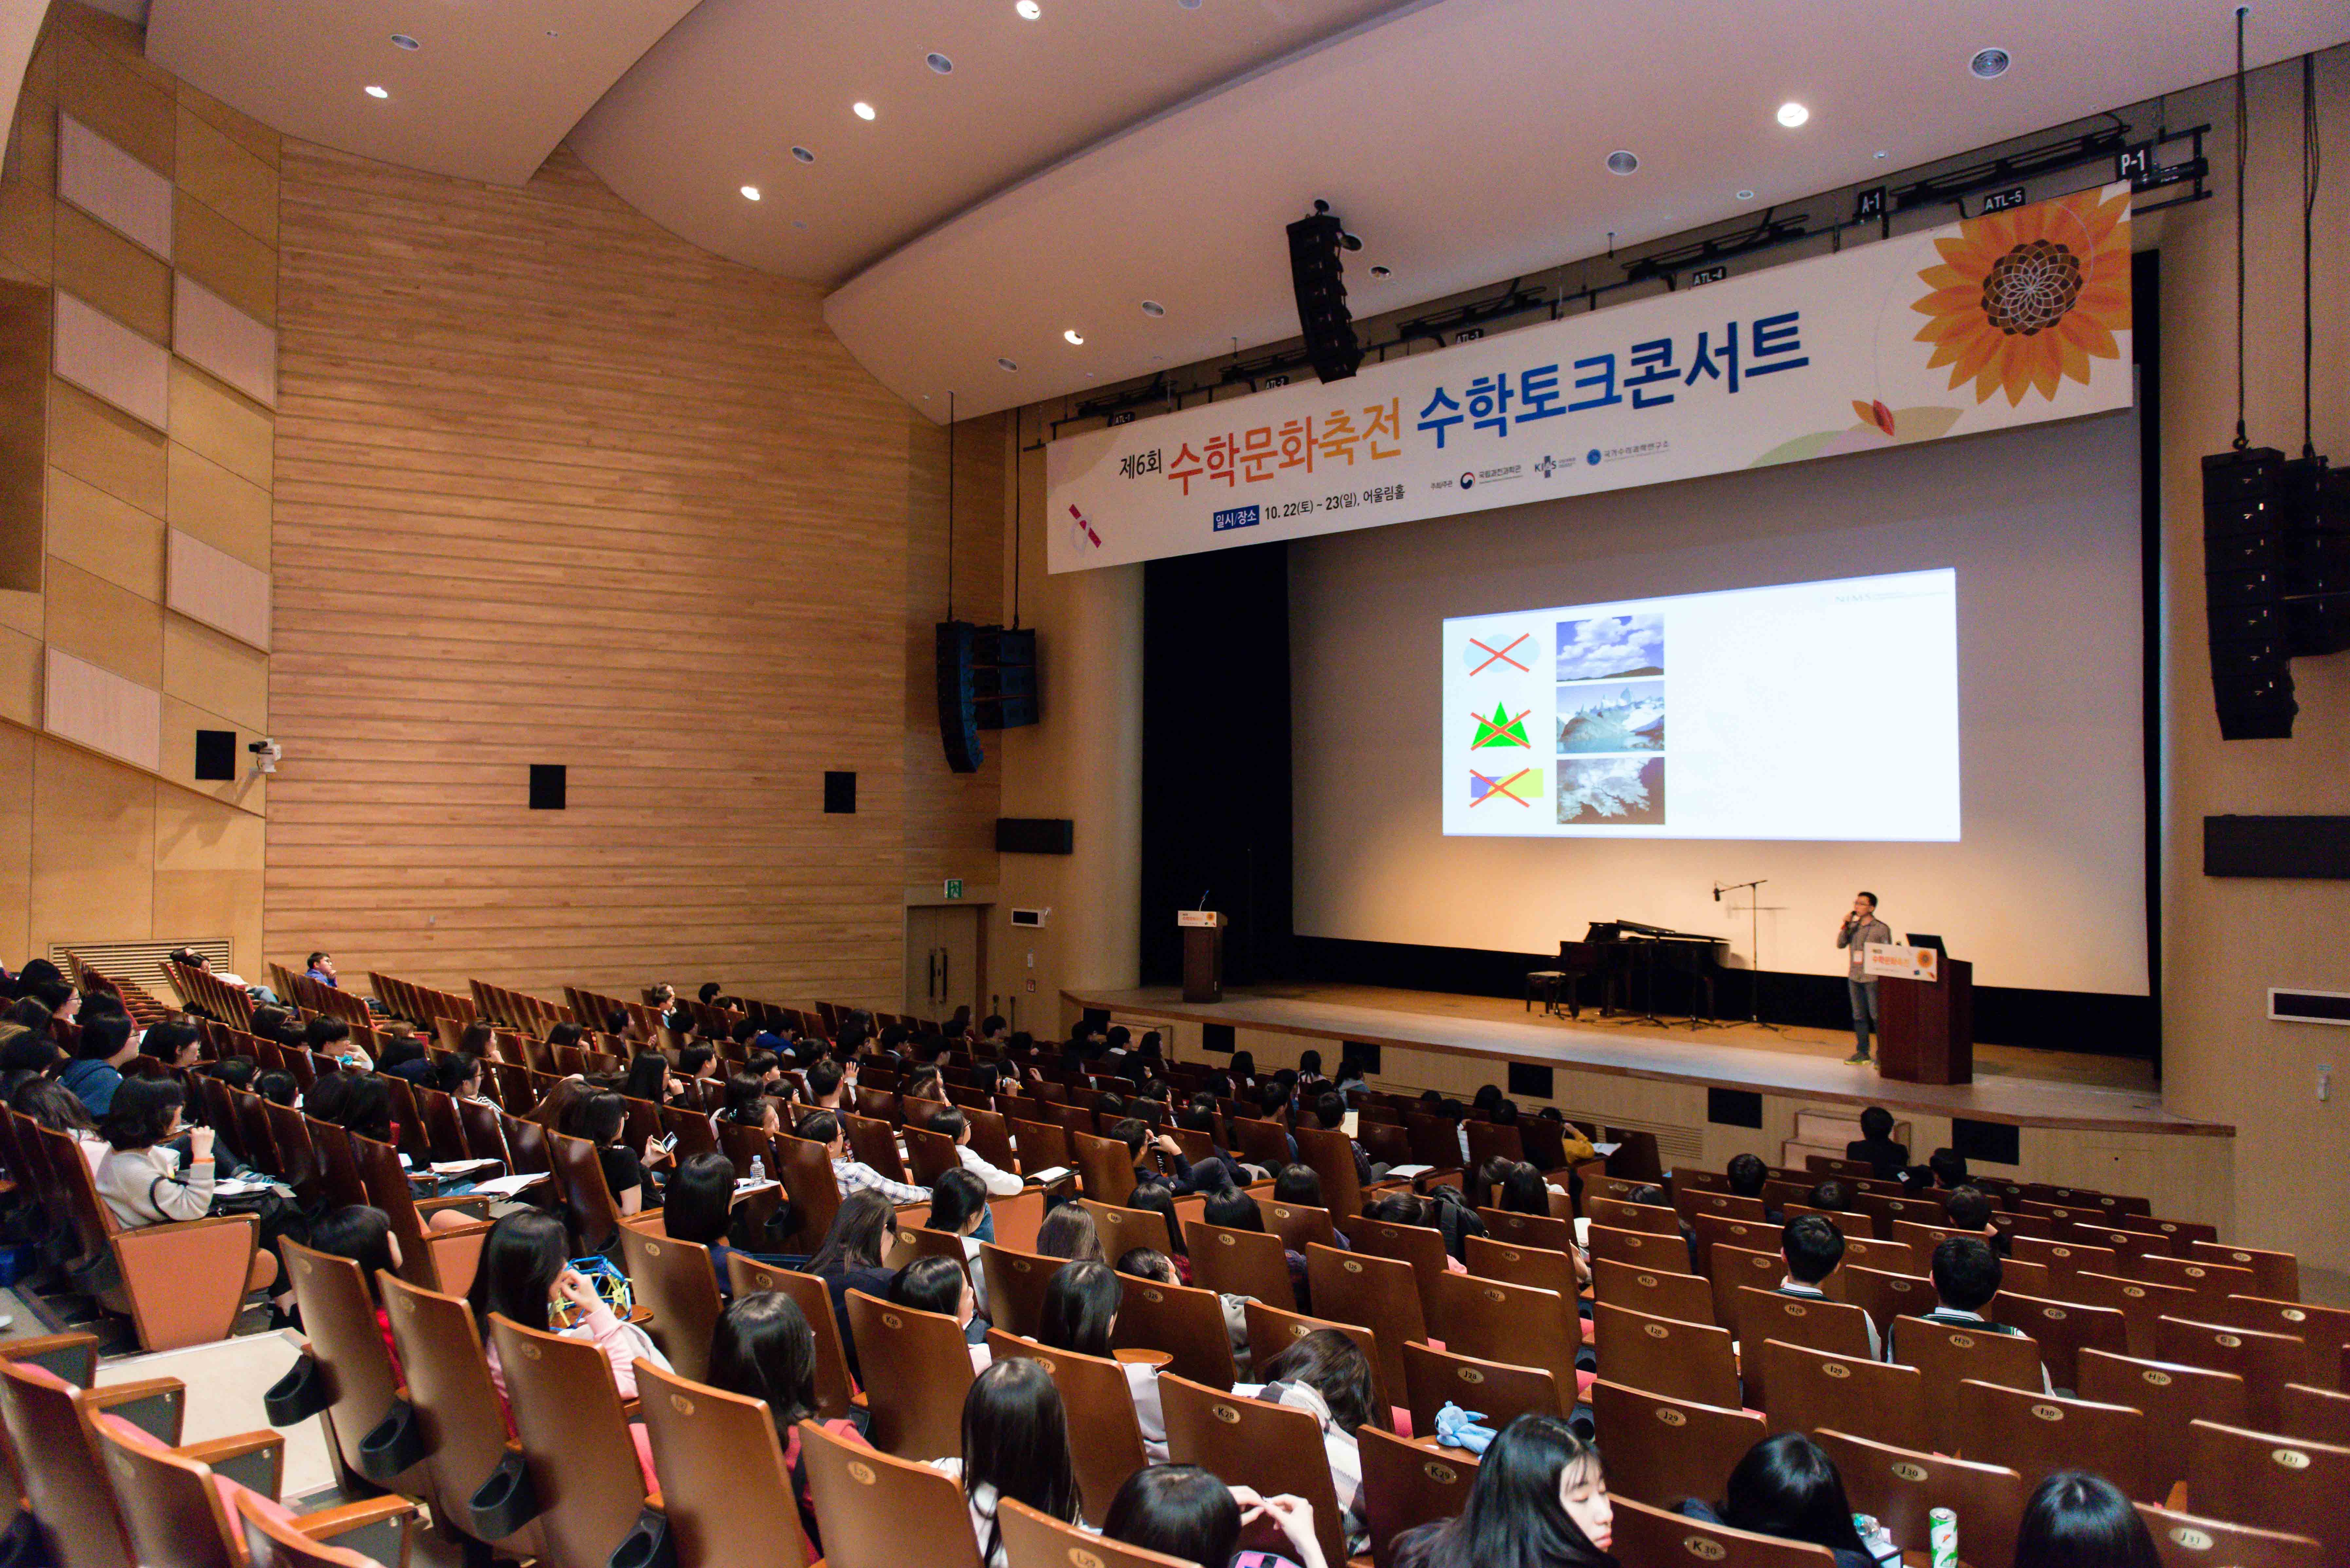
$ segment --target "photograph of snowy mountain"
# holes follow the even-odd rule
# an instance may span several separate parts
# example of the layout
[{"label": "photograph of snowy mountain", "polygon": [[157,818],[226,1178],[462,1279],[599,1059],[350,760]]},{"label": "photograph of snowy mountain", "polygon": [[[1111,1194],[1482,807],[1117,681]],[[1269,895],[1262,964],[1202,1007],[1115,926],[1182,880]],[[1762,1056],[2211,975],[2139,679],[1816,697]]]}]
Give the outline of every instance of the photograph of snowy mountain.
[{"label": "photograph of snowy mountain", "polygon": [[1586,759],[1560,763],[1557,792],[1557,820],[1560,825],[1621,826],[1665,823],[1664,757],[1611,757]]},{"label": "photograph of snowy mountain", "polygon": [[1557,750],[1561,755],[1663,751],[1665,747],[1665,691],[1661,680],[1632,682],[1606,682],[1558,689],[1556,708]]},{"label": "photograph of snowy mountain", "polygon": [[1663,616],[1652,613],[1596,618],[1557,623],[1556,680],[1563,682],[1665,674]]}]

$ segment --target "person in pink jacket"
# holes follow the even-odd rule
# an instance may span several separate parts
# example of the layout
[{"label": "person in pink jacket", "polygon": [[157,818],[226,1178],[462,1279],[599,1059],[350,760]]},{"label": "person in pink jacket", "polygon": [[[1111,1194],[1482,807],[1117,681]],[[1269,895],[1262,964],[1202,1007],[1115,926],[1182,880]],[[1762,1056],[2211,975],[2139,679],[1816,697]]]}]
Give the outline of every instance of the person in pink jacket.
[{"label": "person in pink jacket", "polygon": [[633,1363],[640,1356],[666,1369],[668,1364],[643,1332],[615,1315],[588,1280],[568,1265],[564,1226],[543,1211],[513,1212],[499,1220],[485,1238],[469,1297],[487,1355],[488,1369],[502,1403],[507,1400],[505,1381],[488,1317],[496,1313],[525,1327],[590,1341],[604,1354],[621,1400],[634,1399],[638,1392]]}]

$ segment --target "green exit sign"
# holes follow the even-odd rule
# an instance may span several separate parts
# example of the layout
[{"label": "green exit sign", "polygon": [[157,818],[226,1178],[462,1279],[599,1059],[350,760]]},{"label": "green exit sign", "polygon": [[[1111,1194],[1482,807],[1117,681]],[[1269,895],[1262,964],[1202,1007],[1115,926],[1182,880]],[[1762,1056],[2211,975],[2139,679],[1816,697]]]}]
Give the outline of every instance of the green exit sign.
[{"label": "green exit sign", "polygon": [[960,878],[946,878],[943,884],[943,897],[948,899],[961,899],[963,896],[963,881]]}]

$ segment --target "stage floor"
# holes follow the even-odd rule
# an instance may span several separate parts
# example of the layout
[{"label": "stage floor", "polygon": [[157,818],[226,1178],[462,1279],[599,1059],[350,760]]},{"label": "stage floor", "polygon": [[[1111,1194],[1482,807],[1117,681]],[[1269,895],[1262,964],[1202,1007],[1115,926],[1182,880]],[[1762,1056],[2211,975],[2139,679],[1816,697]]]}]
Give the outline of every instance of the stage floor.
[{"label": "stage floor", "polygon": [[1849,1065],[1850,1033],[1789,1027],[1776,1033],[1745,1024],[1703,1029],[1599,1019],[1588,1009],[1580,1021],[1548,1018],[1511,1000],[1338,984],[1298,984],[1229,990],[1220,1004],[1184,1003],[1178,987],[1064,992],[1069,1002],[1135,1017],[1221,1023],[1332,1041],[1354,1040],[1408,1048],[1531,1062],[1656,1080],[1805,1097],[1838,1105],[1884,1104],[1891,1107],[2045,1127],[2227,1137],[2233,1127],[2175,1116],[2163,1107],[2149,1064],[2119,1058],[1978,1044],[1975,1083],[1963,1085],[1913,1085],[1884,1080],[1871,1068]]}]

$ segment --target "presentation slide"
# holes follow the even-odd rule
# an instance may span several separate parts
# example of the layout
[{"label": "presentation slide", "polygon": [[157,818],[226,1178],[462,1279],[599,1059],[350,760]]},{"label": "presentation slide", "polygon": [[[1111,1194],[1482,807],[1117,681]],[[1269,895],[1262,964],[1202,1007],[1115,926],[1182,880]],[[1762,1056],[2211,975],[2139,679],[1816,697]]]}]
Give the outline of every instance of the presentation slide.
[{"label": "presentation slide", "polygon": [[1918,842],[1961,838],[1957,571],[1940,569],[1456,618],[1443,622],[1443,832],[1460,836]]}]

